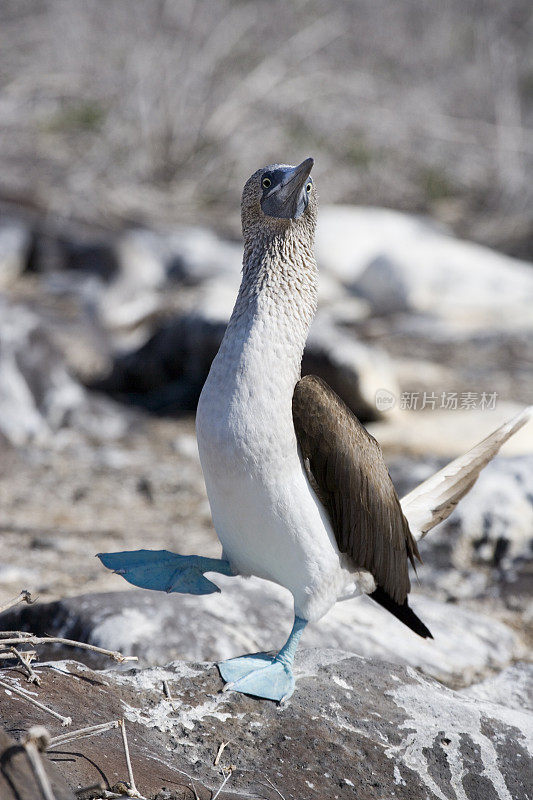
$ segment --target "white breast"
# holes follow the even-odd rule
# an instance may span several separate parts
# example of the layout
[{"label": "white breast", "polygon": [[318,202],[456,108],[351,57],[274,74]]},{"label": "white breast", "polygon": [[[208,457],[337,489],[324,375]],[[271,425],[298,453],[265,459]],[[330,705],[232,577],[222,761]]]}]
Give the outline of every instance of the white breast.
[{"label": "white breast", "polygon": [[[301,353],[296,362],[289,335],[286,353],[282,352],[284,337],[279,335],[280,320],[258,319],[242,320],[229,331],[214,362],[200,398],[197,414],[198,446],[215,528],[228,558],[237,573],[265,578],[286,587],[294,596],[296,613],[309,620],[319,619],[341,597],[360,593],[356,575],[345,568],[326,513],[309,484],[299,453],[292,420],[292,393],[298,375]],[[269,347],[274,324],[278,347]]]}]

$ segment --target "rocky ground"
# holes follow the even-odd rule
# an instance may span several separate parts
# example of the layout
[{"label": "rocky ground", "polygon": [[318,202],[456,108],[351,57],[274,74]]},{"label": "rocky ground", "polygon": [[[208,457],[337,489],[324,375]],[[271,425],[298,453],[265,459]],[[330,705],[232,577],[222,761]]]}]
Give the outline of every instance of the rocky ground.
[{"label": "rocky ground", "polygon": [[[181,661],[152,669],[96,672],[69,660],[41,666],[42,683],[39,691],[59,713],[72,718],[71,730],[125,718],[135,782],[144,795],[162,800],[253,798],[327,798],[333,800],[357,797],[364,800],[461,797],[477,800],[527,800],[530,791],[531,695],[532,668],[521,663],[470,690],[453,691],[411,669],[374,659],[370,663],[348,652],[330,650],[302,650],[297,659],[298,691],[284,707],[240,695],[221,692],[222,683],[215,666]],[[127,778],[122,739],[118,730],[112,729],[92,738],[52,744],[47,757],[72,787],[89,786],[104,781],[107,786],[119,788]],[[19,700],[7,689],[1,705],[12,733],[19,734],[30,722],[46,724],[54,738],[67,730],[43,712]],[[7,679],[14,688],[21,680],[11,674]],[[164,695],[164,682],[170,691],[170,699]],[[9,775],[10,758],[3,771]]]},{"label": "rocky ground", "polygon": [[[223,594],[201,598],[158,595],[130,588],[99,565],[95,552],[148,547],[218,555],[196,449],[192,409],[229,315],[239,279],[240,246],[198,229],[158,232],[136,229],[112,235],[41,219],[3,215],[0,224],[0,586],[0,604],[26,587],[39,597],[37,605],[19,605],[1,617],[0,628],[72,638],[139,657],[137,668],[110,670],[108,660],[86,651],[40,645],[40,660],[77,658],[37,668],[43,684],[33,688],[13,662],[5,662],[0,679],[28,690],[72,720],[72,729],[126,717],[138,790],[147,798],[195,798],[221,797],[504,798],[527,798],[526,745],[532,718],[525,705],[532,637],[533,425],[524,428],[489,467],[449,520],[420,544],[423,558],[411,601],[436,638],[423,642],[370,601],[344,602],[305,633],[297,692],[285,708],[222,693],[217,670],[203,663],[249,651],[278,648],[290,626],[290,605],[284,591],[258,580],[220,579]],[[458,240],[426,221],[381,209],[323,209],[316,248],[321,272],[320,307],[303,366],[326,377],[382,443],[399,494],[406,492],[523,407],[533,395],[531,360],[533,273],[530,265]],[[48,752],[55,765],[55,800],[102,779],[107,789],[127,778],[120,732],[113,730]],[[18,742],[31,724],[44,723],[53,735],[63,732],[52,718],[2,688],[0,716],[7,731]],[[27,799],[36,797],[22,750],[6,739],[9,766],[0,779],[0,795],[10,797],[9,774],[27,775]],[[162,680],[170,685],[173,702],[162,694]],[[221,742],[229,745],[214,765]]]}]

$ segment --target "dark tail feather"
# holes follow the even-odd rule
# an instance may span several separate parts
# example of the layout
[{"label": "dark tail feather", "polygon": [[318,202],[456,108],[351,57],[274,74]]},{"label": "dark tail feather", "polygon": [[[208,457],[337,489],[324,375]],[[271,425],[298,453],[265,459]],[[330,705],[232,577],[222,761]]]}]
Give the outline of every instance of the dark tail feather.
[{"label": "dark tail feather", "polygon": [[434,639],[429,630],[409,606],[407,598],[402,605],[392,599],[380,586],[373,592],[369,596],[396,617],[408,627],[421,637]]}]

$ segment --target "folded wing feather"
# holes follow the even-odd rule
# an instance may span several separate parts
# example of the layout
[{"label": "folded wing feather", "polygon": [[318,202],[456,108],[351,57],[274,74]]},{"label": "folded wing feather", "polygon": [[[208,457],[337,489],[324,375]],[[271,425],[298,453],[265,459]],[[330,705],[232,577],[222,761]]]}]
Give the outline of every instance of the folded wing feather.
[{"label": "folded wing feather", "polygon": [[482,470],[497,453],[503,444],[533,416],[532,405],[497,429],[465,454],[460,456],[413,490],[400,501],[393,486],[378,443],[365,429],[350,410],[325,382],[316,376],[305,376],[296,385],[293,398],[293,418],[295,430],[311,483],[329,515],[340,552],[349,556],[357,567],[367,569],[374,577],[378,585],[397,603],[403,604],[410,589],[407,560],[420,559],[416,542],[437,524],[447,518],[459,501],[473,486]]},{"label": "folded wing feather", "polygon": [[415,540],[412,536],[377,442],[364,428],[350,410],[325,382],[315,376],[305,376],[296,385],[293,398],[293,420],[298,440],[311,483],[328,513],[340,552],[350,557],[356,567],[368,570],[374,577],[377,584],[397,603],[404,603],[410,588],[408,569],[408,558],[414,566],[414,557],[420,558]]}]

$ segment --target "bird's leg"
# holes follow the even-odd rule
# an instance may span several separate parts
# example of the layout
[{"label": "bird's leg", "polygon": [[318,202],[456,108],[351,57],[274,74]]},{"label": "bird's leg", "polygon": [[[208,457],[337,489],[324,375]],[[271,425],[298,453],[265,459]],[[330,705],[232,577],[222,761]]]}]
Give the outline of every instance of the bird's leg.
[{"label": "bird's leg", "polygon": [[221,591],[214,583],[204,577],[204,572],[216,572],[226,575],[234,575],[228,560],[209,558],[195,555],[183,556],[164,550],[138,550],[113,553],[101,553],[97,556],[106,567],[121,575],[128,582],[141,588],[170,592],[176,592],[202,595]]},{"label": "bird's leg", "polygon": [[268,656],[265,652],[236,658],[218,664],[219,671],[226,684],[223,691],[232,690],[280,702],[291,696],[294,690],[295,682],[292,670],[295,652],[304,629],[307,624],[307,620],[296,616],[292,630],[286,643],[275,657]]}]

